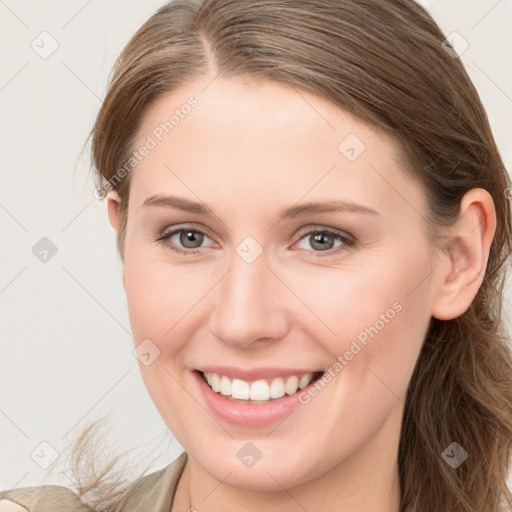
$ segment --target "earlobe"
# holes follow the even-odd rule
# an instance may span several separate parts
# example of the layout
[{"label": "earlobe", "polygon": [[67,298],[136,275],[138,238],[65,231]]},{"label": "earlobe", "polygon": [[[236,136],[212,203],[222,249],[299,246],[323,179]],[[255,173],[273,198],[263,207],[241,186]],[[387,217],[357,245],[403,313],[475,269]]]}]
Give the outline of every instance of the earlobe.
[{"label": "earlobe", "polygon": [[117,232],[119,224],[119,214],[120,198],[118,194],[115,190],[112,190],[107,193],[107,205],[109,221],[113,229]]},{"label": "earlobe", "polygon": [[496,217],[494,203],[491,196],[485,189],[471,189],[462,199],[459,211],[459,218],[455,225],[449,228],[448,242],[444,245],[444,252],[441,256],[440,265],[440,280],[433,305],[432,316],[440,320],[450,320],[463,314],[468,310],[482,283],[485,275],[491,245],[496,229]]}]

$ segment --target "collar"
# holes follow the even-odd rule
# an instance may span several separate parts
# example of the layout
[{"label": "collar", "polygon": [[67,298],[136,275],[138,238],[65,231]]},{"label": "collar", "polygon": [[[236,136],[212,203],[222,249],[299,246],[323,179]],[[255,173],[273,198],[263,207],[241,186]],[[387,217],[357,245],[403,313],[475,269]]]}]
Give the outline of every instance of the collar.
[{"label": "collar", "polygon": [[120,503],[119,511],[140,512],[145,512],[149,510],[153,512],[170,512],[178,483],[186,464],[188,457],[187,453],[185,452],[163,469],[142,477],[137,480],[127,489],[127,493]]}]

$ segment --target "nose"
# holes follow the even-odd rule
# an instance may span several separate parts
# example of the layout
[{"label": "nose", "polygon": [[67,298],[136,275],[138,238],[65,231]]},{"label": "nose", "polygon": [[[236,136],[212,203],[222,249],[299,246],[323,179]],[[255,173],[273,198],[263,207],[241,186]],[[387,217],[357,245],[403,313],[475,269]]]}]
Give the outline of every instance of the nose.
[{"label": "nose", "polygon": [[214,295],[215,305],[212,312],[210,326],[213,335],[234,348],[258,348],[263,343],[270,343],[284,337],[290,325],[290,310],[287,306],[291,295],[284,284],[268,266],[268,261],[263,254],[250,264],[235,253],[230,270],[218,284]]}]

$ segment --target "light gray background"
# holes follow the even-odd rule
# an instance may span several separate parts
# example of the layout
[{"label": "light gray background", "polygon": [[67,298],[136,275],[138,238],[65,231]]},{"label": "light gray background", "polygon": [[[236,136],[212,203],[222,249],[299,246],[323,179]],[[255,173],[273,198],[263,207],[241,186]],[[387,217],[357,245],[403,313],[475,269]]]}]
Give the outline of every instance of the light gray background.
[{"label": "light gray background", "polygon": [[[110,413],[112,454],[125,448],[138,447],[133,458],[134,467],[139,469],[159,454],[152,466],[155,470],[168,463],[183,450],[169,432],[148,395],[138,369],[121,280],[121,265],[116,252],[115,235],[108,222],[105,203],[93,198],[93,183],[87,158],[80,158],[80,151],[95,118],[114,60],[136,29],[164,2],[155,0],[46,0],[0,0],[0,37],[2,61],[0,69],[0,139],[1,143],[0,238],[0,489],[37,485],[49,481],[44,469],[62,451],[88,420]],[[432,13],[447,35],[456,30],[470,45],[461,56],[487,110],[499,146],[508,169],[512,169],[512,29],[512,0],[435,0],[422,2]],[[31,249],[44,237],[48,237],[59,251],[44,264]],[[64,458],[60,455],[54,463],[51,483],[69,484],[65,471],[54,472]],[[53,39],[59,46],[47,59],[39,55],[50,50]],[[509,320],[512,300],[509,287],[507,307]],[[52,37],[39,35],[46,30]]]}]

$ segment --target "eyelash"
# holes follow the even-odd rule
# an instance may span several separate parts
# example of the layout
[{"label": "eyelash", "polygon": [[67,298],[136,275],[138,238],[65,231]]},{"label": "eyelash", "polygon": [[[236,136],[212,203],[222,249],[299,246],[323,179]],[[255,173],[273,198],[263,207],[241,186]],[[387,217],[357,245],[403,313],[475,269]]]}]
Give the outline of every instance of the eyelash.
[{"label": "eyelash", "polygon": [[[357,246],[357,242],[356,238],[352,236],[331,228],[322,227],[321,229],[315,229],[299,233],[297,242],[308,236],[319,234],[326,234],[334,236],[342,241],[342,245],[336,248],[323,251],[311,251],[319,254],[318,255],[319,257],[328,256],[338,253],[345,249]],[[194,228],[191,226],[179,226],[171,231],[167,232],[164,231],[156,240],[158,242],[163,244],[171,250],[181,254],[196,254],[200,252],[200,248],[194,249],[182,249],[170,243],[169,239],[176,234],[186,231],[201,234],[209,238],[207,234],[200,229]]]}]

